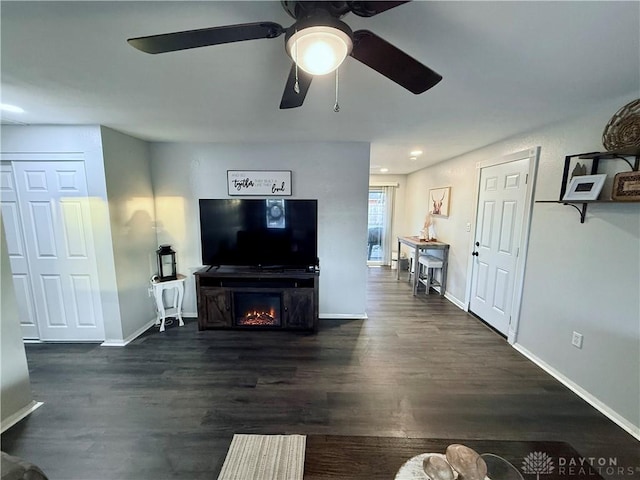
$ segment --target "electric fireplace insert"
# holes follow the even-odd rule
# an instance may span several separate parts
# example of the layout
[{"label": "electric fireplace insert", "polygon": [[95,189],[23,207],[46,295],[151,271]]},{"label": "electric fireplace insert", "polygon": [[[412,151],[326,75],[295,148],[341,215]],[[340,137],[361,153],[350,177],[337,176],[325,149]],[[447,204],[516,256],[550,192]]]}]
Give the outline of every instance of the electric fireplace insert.
[{"label": "electric fireplace insert", "polygon": [[282,325],[281,314],[282,295],[278,292],[274,292],[257,291],[255,292],[233,292],[234,318],[234,325],[240,327],[279,327]]}]

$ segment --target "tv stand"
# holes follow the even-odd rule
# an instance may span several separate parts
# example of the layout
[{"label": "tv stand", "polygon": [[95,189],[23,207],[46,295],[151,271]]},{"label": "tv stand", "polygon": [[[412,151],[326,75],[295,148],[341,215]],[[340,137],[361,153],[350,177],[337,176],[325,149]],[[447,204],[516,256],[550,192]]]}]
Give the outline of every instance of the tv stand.
[{"label": "tv stand", "polygon": [[[205,267],[195,273],[199,330],[214,329],[271,329],[310,331],[316,332],[318,328],[318,293],[319,271],[302,268],[281,268],[275,269],[265,268],[220,266],[215,268]],[[263,308],[265,304],[269,305],[269,322],[261,320],[254,324],[247,324],[244,320],[246,315],[247,305],[255,298],[255,309],[250,310],[252,315],[258,307]]]}]

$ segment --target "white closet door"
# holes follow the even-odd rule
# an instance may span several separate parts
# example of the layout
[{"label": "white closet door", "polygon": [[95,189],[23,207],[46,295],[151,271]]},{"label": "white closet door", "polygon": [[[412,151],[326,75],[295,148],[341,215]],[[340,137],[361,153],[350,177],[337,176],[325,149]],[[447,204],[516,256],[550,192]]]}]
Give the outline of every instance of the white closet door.
[{"label": "white closet door", "polygon": [[38,340],[39,336],[32,291],[25,244],[19,206],[11,164],[3,162],[0,166],[0,192],[2,219],[4,225],[10,265],[12,273],[22,334],[24,339]]},{"label": "white closet door", "polygon": [[13,166],[23,227],[38,326],[41,340],[104,341],[104,331],[98,279],[85,172],[83,163],[70,161],[52,161],[48,162],[14,162]]}]

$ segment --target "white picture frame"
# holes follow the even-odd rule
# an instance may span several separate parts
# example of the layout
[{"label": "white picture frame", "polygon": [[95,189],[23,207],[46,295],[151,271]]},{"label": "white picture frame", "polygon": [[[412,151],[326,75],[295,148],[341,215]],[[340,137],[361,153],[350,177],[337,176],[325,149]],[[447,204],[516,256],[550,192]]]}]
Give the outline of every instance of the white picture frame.
[{"label": "white picture frame", "polygon": [[429,207],[428,211],[430,215],[441,217],[449,217],[449,208],[451,187],[440,187],[438,188],[429,189]]},{"label": "white picture frame", "polygon": [[606,174],[597,174],[593,175],[584,175],[572,177],[562,201],[590,201],[597,200],[599,195],[602,190],[607,176]]}]

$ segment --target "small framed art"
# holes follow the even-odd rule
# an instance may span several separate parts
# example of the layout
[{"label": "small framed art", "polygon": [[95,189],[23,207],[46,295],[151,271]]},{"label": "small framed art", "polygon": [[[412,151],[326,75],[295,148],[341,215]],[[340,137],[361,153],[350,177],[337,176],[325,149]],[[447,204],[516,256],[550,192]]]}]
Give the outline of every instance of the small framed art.
[{"label": "small framed art", "polygon": [[561,199],[564,201],[588,201],[597,200],[598,197],[603,187],[606,178],[606,174],[596,174],[594,175],[588,175],[574,176],[570,182],[563,198]]},{"label": "small framed art", "polygon": [[448,217],[449,213],[450,193],[451,187],[440,187],[442,188],[429,189],[429,213],[432,215],[444,217]]},{"label": "small framed art", "polygon": [[640,201],[640,171],[634,171],[630,172],[622,172],[615,175],[613,185],[612,199],[618,201]]}]

